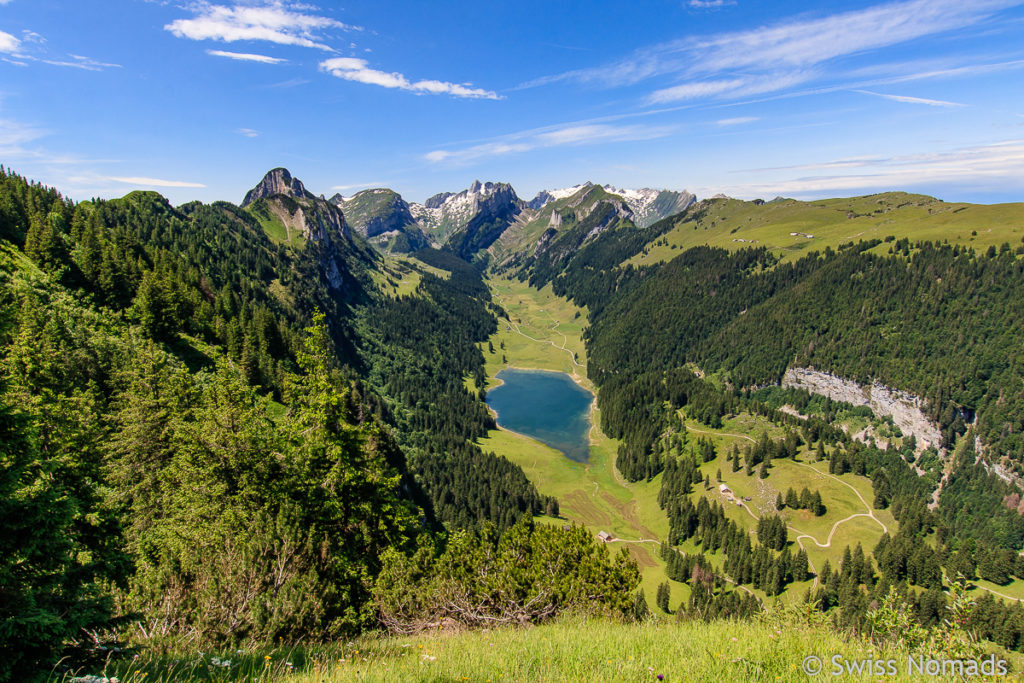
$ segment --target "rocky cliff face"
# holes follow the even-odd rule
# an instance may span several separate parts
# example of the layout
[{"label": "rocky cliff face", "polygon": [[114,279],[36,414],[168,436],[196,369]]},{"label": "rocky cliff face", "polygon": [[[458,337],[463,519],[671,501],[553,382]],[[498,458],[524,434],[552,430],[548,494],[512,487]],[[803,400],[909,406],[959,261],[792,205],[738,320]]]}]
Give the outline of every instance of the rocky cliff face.
[{"label": "rocky cliff face", "polygon": [[[441,245],[457,238],[461,244],[456,251],[475,250],[486,247],[511,224],[522,209],[522,203],[509,183],[482,183],[477,180],[468,189],[458,193],[443,193],[435,195],[422,204],[410,204],[410,212],[415,217],[424,233],[428,235],[435,244]],[[486,226],[483,237],[477,238],[482,226]],[[466,233],[456,238],[455,234],[460,232]]]},{"label": "rocky cliff face", "polygon": [[790,368],[783,375],[782,386],[807,390],[811,393],[827,396],[833,400],[845,402],[858,406],[869,406],[877,415],[892,416],[894,423],[905,433],[914,435],[920,450],[932,446],[940,450],[941,435],[938,425],[930,421],[921,410],[923,402],[919,397],[875,383],[870,386],[862,386],[854,382],[826,372],[817,371],[812,368]]},{"label": "rocky cliff face", "polygon": [[553,195],[546,191],[542,190],[531,200],[525,203],[526,208],[534,210],[538,210],[551,201],[555,199]]},{"label": "rocky cliff face", "polygon": [[[453,233],[448,240],[448,248],[462,258],[470,260],[489,247],[512,225],[522,209],[522,204],[511,185],[504,183],[490,183],[482,184],[477,180],[469,189],[463,201],[469,200],[469,213],[471,217],[462,228]],[[461,193],[455,197],[463,197]]]},{"label": "rocky cliff face", "polygon": [[260,182],[246,194],[241,206],[245,207],[260,199],[267,198],[277,195],[281,195],[298,199],[307,198],[313,198],[312,194],[307,191],[301,181],[292,177],[287,169],[279,167],[268,172]]}]

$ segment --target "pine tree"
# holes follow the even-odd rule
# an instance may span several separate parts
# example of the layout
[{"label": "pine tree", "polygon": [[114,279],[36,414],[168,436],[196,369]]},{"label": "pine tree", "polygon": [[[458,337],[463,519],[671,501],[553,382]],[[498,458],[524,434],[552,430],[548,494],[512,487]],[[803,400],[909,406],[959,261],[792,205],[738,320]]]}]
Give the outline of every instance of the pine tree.
[{"label": "pine tree", "polygon": [[792,573],[793,573],[793,581],[798,582],[807,580],[809,576],[809,560],[807,555],[802,547],[794,557]]},{"label": "pine tree", "polygon": [[812,513],[816,516],[821,516],[825,514],[826,510],[821,498],[820,491],[815,491],[811,496],[809,508]]},{"label": "pine tree", "polygon": [[656,603],[658,608],[664,612],[670,614],[670,593],[671,589],[668,580],[658,585]]},{"label": "pine tree", "polygon": [[633,620],[639,622],[645,621],[651,616],[644,591],[641,587],[634,596],[633,602],[630,613]]}]

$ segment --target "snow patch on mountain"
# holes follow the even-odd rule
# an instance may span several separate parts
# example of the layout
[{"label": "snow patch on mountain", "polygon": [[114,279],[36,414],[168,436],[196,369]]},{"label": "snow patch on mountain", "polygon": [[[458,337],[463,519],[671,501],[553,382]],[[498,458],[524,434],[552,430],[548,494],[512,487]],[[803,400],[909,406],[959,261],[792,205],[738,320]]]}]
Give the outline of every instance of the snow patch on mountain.
[{"label": "snow patch on mountain", "polygon": [[469,188],[458,193],[441,193],[430,198],[422,204],[410,203],[409,208],[412,215],[436,244],[442,244],[451,234],[464,227],[483,210],[496,201],[519,201],[511,187],[506,183],[481,182],[476,179]]}]

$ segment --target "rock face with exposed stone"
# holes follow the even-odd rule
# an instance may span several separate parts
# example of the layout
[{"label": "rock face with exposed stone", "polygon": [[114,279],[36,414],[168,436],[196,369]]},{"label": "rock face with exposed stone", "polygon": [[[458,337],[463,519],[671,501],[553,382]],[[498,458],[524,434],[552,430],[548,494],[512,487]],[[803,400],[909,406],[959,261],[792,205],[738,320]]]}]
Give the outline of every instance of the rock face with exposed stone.
[{"label": "rock face with exposed stone", "polygon": [[835,401],[845,402],[857,406],[869,406],[877,416],[892,416],[894,422],[904,434],[913,434],[920,448],[934,447],[940,450],[941,436],[938,425],[928,419],[922,411],[923,401],[917,396],[887,387],[877,382],[869,386],[862,386],[857,383],[826,372],[819,371],[812,368],[789,368],[782,378],[782,387],[803,389],[811,393],[825,396]]},{"label": "rock face with exposed stone", "polygon": [[279,167],[268,172],[260,182],[246,194],[241,206],[245,207],[260,199],[272,197],[278,195],[282,195],[296,199],[314,198],[314,196],[306,190],[302,182],[296,178],[293,178],[287,169]]}]

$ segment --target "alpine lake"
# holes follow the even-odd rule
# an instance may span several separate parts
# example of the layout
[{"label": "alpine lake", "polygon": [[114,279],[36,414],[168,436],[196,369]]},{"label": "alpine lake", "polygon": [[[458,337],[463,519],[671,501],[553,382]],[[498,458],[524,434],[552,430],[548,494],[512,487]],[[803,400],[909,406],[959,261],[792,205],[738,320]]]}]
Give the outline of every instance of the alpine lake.
[{"label": "alpine lake", "polygon": [[586,463],[589,456],[590,407],[594,397],[591,393],[579,386],[566,373],[536,370],[504,369],[495,376],[503,383],[487,392],[486,402],[497,415],[497,423],[500,427],[531,437],[556,449],[575,462]]}]

